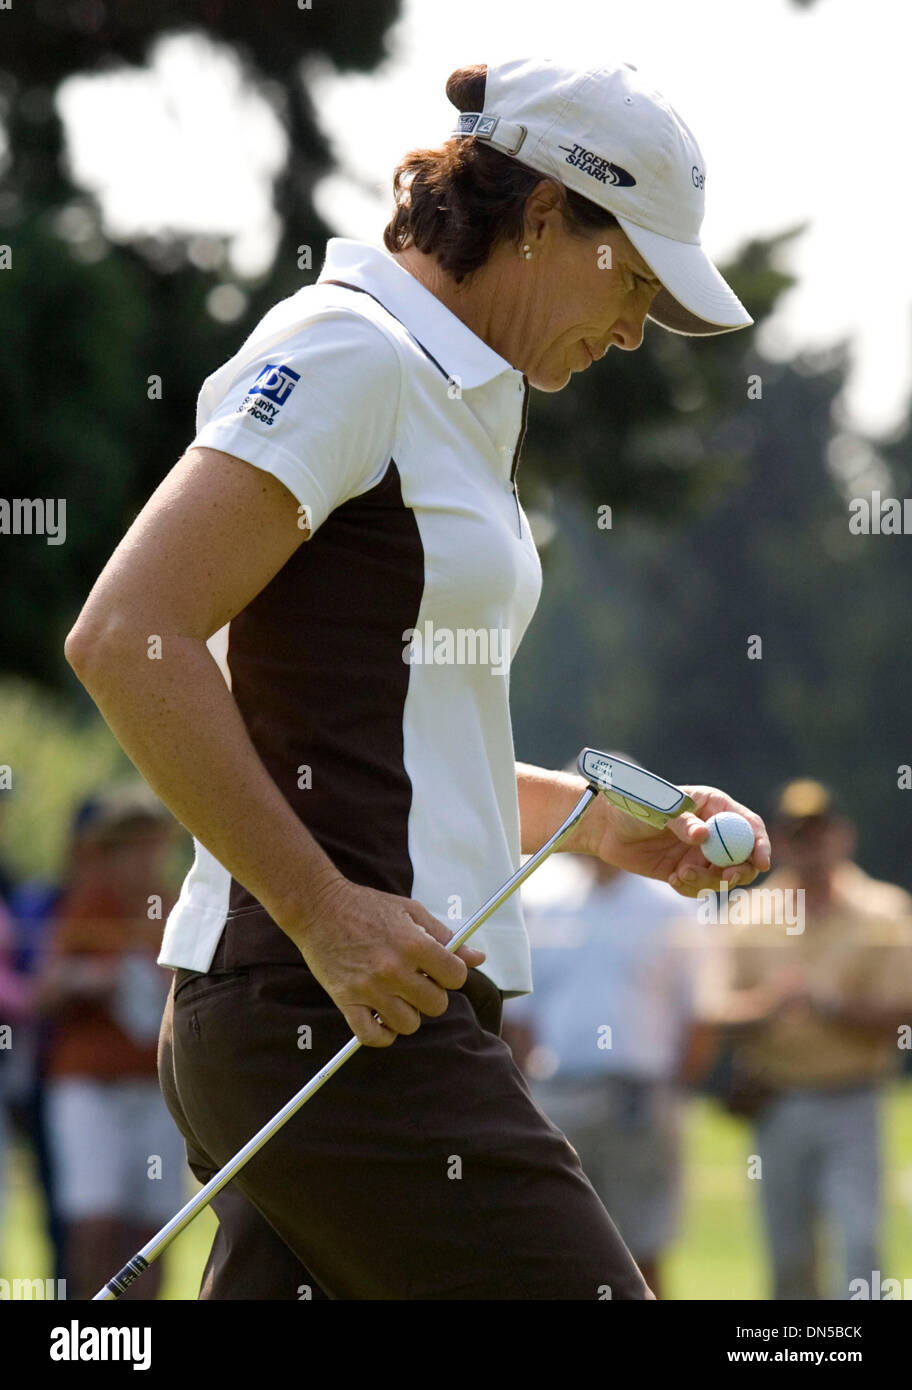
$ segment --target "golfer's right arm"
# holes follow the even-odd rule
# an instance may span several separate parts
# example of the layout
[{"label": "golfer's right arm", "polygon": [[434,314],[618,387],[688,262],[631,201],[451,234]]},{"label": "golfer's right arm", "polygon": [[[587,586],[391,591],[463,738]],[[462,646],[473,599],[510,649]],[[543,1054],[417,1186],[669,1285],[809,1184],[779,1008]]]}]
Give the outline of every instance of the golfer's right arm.
[{"label": "golfer's right arm", "polygon": [[286,801],[257,754],[233,698],[205,642],[266,586],[304,540],[296,499],[274,476],[226,453],[195,446],[182,458],[149,500],[101,574],[66,642],[65,655],[131,760],[171,812],[262,905],[299,948],[308,965],[364,1044],[383,1047],[420,1026],[420,1013],[438,1017],[447,1007],[446,990],[459,988],[484,954],[466,945],[453,955],[442,948],[452,933],[417,902],[353,884],[340,873]]}]

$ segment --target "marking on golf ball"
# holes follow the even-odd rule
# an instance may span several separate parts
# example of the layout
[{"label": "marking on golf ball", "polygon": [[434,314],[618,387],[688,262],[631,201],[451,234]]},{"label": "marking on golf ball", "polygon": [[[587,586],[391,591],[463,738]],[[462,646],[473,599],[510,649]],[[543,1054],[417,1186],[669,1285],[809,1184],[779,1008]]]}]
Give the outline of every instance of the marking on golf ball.
[{"label": "marking on golf ball", "polygon": [[712,864],[719,867],[727,867],[745,862],[753,851],[755,840],[753,830],[744,816],[733,812],[721,812],[711,817],[706,823],[710,832],[707,838],[699,847],[705,858]]}]

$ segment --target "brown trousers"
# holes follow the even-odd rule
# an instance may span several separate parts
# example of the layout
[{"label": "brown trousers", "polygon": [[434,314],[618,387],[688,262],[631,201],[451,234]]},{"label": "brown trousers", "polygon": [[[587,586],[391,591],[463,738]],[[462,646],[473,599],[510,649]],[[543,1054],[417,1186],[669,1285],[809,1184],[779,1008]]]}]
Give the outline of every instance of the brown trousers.
[{"label": "brown trousers", "polygon": [[[564,1136],[539,1110],[499,1033],[502,998],[495,985],[473,969],[462,990],[451,992],[448,1012],[384,1049],[361,1048],[212,1201],[220,1224],[204,1274],[199,1298],[226,1300],[643,1299],[647,1291],[637,1267]],[[229,926],[209,974],[176,971],[162,1027],[158,1068],[165,1100],[186,1141],[191,1171],[204,1183],[352,1036],[344,1018],[303,962],[238,965],[226,945]]]}]

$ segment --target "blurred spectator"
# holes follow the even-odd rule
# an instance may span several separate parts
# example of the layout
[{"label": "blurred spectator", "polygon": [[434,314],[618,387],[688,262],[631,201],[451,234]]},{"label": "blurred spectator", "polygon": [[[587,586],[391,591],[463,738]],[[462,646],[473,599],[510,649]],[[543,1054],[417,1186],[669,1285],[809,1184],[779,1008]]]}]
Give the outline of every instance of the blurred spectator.
[{"label": "blurred spectator", "polygon": [[[82,845],[74,880],[61,898],[39,985],[39,1003],[54,1023],[47,1057],[49,1130],[60,1205],[67,1225],[68,1296],[87,1299],[183,1204],[185,1163],[183,1144],[160,1095],[156,1069],[158,1031],[170,978],[156,963],[163,920],[174,900],[166,879],[167,858],[174,842],[174,826],[161,805],[143,787],[119,788],[98,798],[81,825]],[[155,1297],[160,1283],[160,1266],[153,1266],[136,1296]],[[158,910],[150,917],[149,899],[158,900]]]},{"label": "blurred spectator", "polygon": [[[849,1298],[849,1281],[861,1277],[869,1284],[880,1263],[878,1242],[881,1207],[880,1099],[885,1081],[900,1069],[899,1029],[912,1023],[912,900],[902,888],[870,879],[853,861],[855,831],[830,790],[813,780],[792,781],[778,797],[771,825],[774,870],[762,885],[750,890],[750,924],[735,928],[728,960],[727,1021],[741,1025],[734,1053],[732,1108],[756,1119],[755,1150],[761,1161],[759,1188],[772,1267],[774,1299]],[[786,931],[782,912],[777,925],[775,906],[800,889],[804,894],[804,921]],[[821,1272],[819,1239],[836,1236],[834,1284],[826,1290]]]},{"label": "blurred spectator", "polygon": [[[44,1201],[46,1232],[52,1249],[55,1281],[68,1282],[65,1261],[66,1232],[57,1201],[46,1111],[46,1083],[47,1055],[52,1026],[49,1017],[35,1014],[21,1021],[17,1030],[15,1051],[10,1056],[7,1071],[7,1097],[11,1122],[31,1148]],[[80,881],[84,853],[91,841],[90,826],[99,809],[95,798],[87,798],[78,807],[72,821],[63,869],[59,881],[27,880],[14,886],[8,904],[13,916],[15,936],[14,967],[28,986],[35,979],[53,932],[56,910],[66,885],[71,892]]]},{"label": "blurred spectator", "polygon": [[661,1297],[660,1259],[675,1236],[679,1203],[680,1145],[682,1087],[699,1076],[708,1064],[714,1033],[699,1022],[698,1007],[709,937],[698,926],[695,905],[662,883],[622,872],[588,857],[558,854],[538,871],[522,892],[532,948],[534,993],[506,1003],[504,1035],[528,1078],[535,1101],[575,1146],[585,1171],[656,1296]]},{"label": "blurred spectator", "polygon": [[[13,1025],[18,1023],[27,1012],[26,990],[15,971],[13,922],[7,909],[13,886],[13,880],[0,857],[0,1029],[4,1030],[0,1036],[0,1221],[2,1217],[6,1188],[6,1168],[9,1127],[7,1115],[10,1084],[10,1065],[13,1043],[19,1041],[18,1035],[14,1037]],[[0,787],[0,830],[8,806],[9,790]]]},{"label": "blurred spectator", "polygon": [[30,995],[27,985],[13,967],[13,950],[14,940],[12,919],[0,899],[0,1221],[2,1216],[6,1191],[6,1167],[9,1124],[7,1120],[10,1062],[20,1041],[20,1026],[27,1017],[30,1009]]}]

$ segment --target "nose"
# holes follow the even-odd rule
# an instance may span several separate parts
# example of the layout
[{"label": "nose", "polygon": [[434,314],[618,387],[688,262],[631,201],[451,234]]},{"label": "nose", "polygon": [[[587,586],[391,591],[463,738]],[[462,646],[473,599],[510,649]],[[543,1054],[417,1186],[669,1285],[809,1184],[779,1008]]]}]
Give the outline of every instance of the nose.
[{"label": "nose", "polygon": [[627,351],[637,350],[641,346],[643,339],[646,310],[638,314],[625,313],[614,324],[611,331],[611,341],[613,345]]}]

